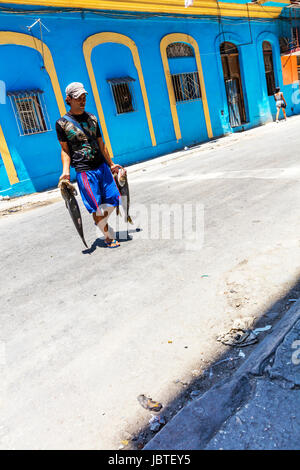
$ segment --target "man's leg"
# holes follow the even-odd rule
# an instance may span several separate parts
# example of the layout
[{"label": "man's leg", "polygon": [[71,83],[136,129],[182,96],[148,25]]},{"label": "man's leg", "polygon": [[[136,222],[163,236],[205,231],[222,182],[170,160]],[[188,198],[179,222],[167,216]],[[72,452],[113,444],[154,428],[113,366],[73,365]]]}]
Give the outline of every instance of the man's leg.
[{"label": "man's leg", "polygon": [[281,108],[277,107],[276,119],[276,123],[278,121],[280,109]]},{"label": "man's leg", "polygon": [[[95,224],[99,227],[105,238],[105,243],[110,243],[114,240],[114,236],[109,229],[108,223],[107,222],[109,217],[114,210],[116,208],[112,206],[109,206],[104,209],[101,209],[102,213],[102,215],[100,215],[96,212],[92,213]],[[119,244],[118,241],[117,244]]]},{"label": "man's leg", "polygon": [[108,244],[114,242],[112,247],[119,246],[121,245],[115,239],[115,234],[110,233],[112,232],[107,223],[108,218],[111,214],[115,208],[119,206],[120,194],[110,169],[107,164],[103,164],[100,168],[100,183],[102,204],[96,214],[93,214],[95,222],[104,234],[105,238],[105,242]]}]

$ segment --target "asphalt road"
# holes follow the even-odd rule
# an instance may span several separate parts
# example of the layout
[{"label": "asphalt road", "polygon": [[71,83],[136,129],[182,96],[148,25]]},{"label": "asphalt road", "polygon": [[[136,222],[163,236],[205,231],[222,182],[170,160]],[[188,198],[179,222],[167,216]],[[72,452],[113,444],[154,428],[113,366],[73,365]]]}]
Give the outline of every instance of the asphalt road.
[{"label": "asphalt road", "polygon": [[116,449],[149,421],[151,414],[140,406],[136,397],[143,393],[168,406],[181,391],[181,382],[190,380],[219,358],[226,348],[216,341],[216,336],[230,328],[234,319],[242,317],[262,318],[267,309],[299,279],[300,139],[299,135],[300,117],[293,117],[286,123],[272,124],[210,143],[192,150],[128,168],[133,214],[142,205],[150,214],[152,204],[172,204],[204,207],[204,242],[181,239],[163,239],[160,233],[147,237],[146,220],[140,219],[131,229],[132,240],[122,242],[120,248],[113,250],[104,248],[89,215],[82,209],[86,239],[93,248],[86,250],[75,232],[62,201],[0,219],[1,307],[0,367],[1,373],[1,404],[0,448],[5,449]]}]

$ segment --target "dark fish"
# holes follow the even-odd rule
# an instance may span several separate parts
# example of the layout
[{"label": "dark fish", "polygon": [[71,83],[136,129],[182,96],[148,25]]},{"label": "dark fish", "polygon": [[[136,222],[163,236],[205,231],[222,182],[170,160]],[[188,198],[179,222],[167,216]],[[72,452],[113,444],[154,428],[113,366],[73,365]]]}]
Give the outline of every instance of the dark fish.
[{"label": "dark fish", "polygon": [[[130,222],[128,223],[133,224],[133,222],[129,214],[130,200],[129,188],[126,170],[122,167],[114,177],[115,181],[121,195],[121,200],[125,215],[125,222]],[[119,212],[119,207],[117,207],[117,215],[119,215],[120,211]]]},{"label": "dark fish", "polygon": [[84,237],[82,220],[80,210],[76,199],[74,195],[74,190],[73,190],[66,184],[62,183],[61,188],[61,192],[62,196],[65,201],[66,206],[69,212],[76,229],[82,240],[85,246],[88,248],[88,246],[86,242]]}]

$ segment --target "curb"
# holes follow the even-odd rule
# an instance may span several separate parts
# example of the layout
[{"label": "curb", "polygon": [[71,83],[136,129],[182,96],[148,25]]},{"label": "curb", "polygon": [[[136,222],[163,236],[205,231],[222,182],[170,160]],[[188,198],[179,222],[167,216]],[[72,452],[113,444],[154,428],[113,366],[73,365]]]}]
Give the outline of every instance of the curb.
[{"label": "curb", "polygon": [[276,324],[272,333],[266,336],[234,374],[229,382],[220,382],[207,391],[204,395],[192,402],[177,413],[152,440],[147,443],[143,450],[200,450],[204,448],[226,420],[233,415],[237,408],[246,402],[250,396],[252,388],[251,378],[261,374],[264,364],[283,340],[286,335],[300,318],[300,298],[285,314],[283,318]]}]

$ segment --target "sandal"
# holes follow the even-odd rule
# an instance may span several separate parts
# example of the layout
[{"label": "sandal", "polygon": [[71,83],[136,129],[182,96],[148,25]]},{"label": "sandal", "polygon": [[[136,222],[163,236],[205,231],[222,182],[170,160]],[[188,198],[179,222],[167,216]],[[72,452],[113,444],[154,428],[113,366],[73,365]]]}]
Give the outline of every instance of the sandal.
[{"label": "sandal", "polygon": [[120,246],[120,243],[115,239],[109,242],[104,241],[104,242],[106,246],[106,247],[111,248],[116,248]]}]

